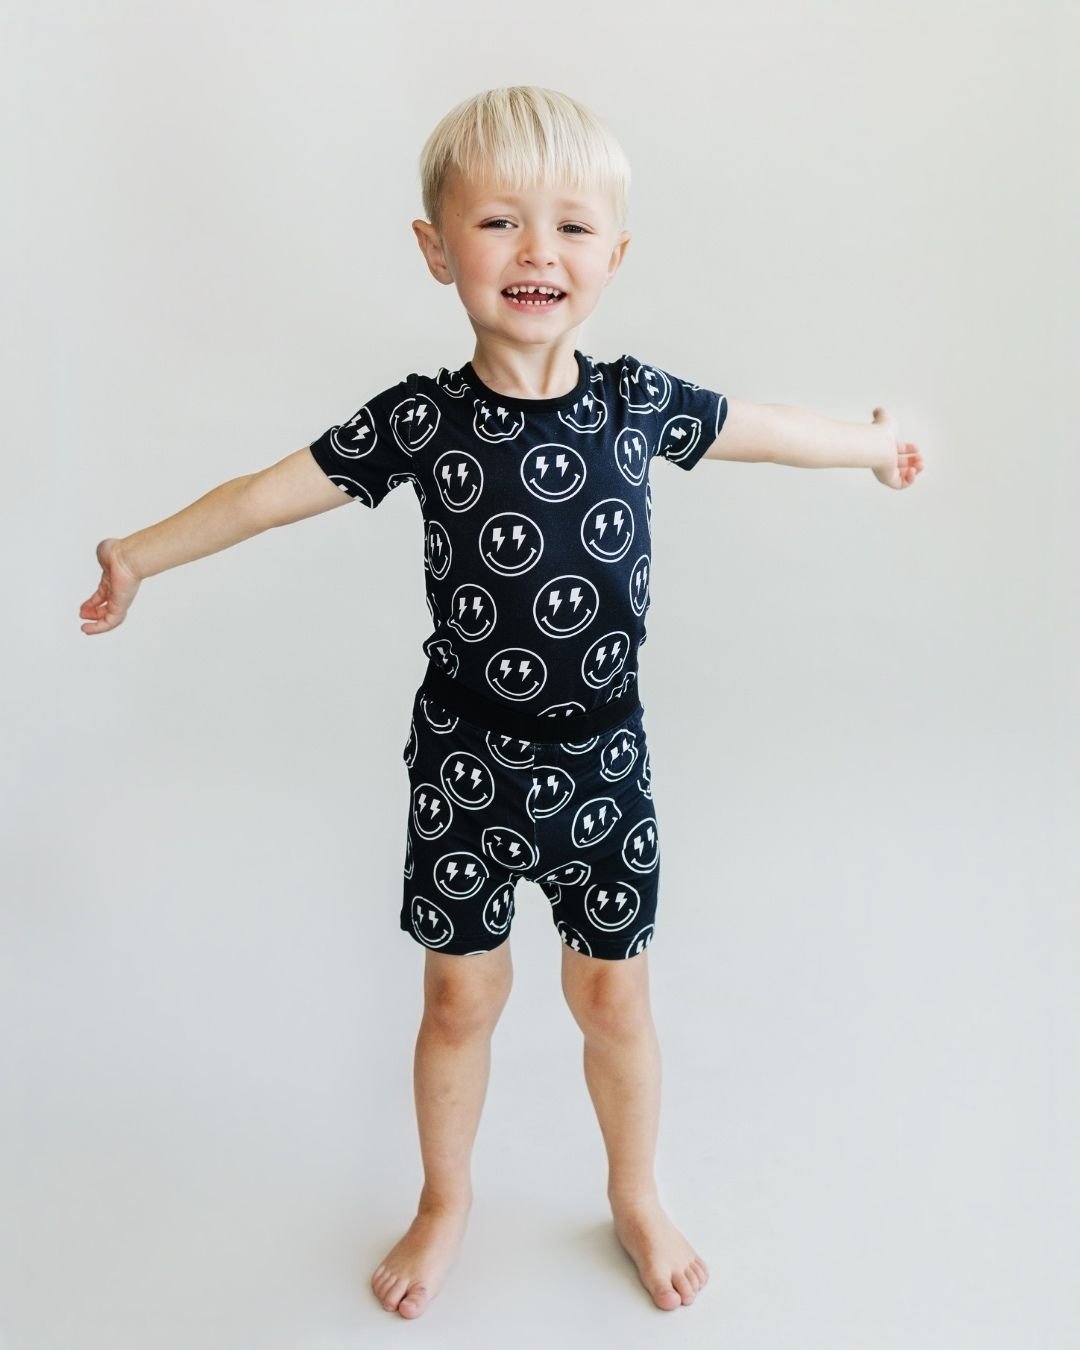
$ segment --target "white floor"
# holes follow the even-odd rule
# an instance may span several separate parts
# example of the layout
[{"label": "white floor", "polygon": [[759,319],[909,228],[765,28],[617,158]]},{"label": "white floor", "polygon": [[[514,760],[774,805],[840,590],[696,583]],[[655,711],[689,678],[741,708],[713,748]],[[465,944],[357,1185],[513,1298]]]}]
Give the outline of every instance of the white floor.
[{"label": "white floor", "polygon": [[[834,859],[831,901],[774,889],[774,877],[799,864],[797,826],[782,863],[763,865],[756,893],[723,899],[704,886],[691,906],[686,862],[668,861],[669,920],[650,951],[655,1015],[665,1058],[659,1170],[662,1198],[712,1271],[693,1306],[656,1310],[613,1235],[605,1205],[603,1151],[581,1071],[580,1037],[558,990],[559,946],[540,890],[521,882],[514,930],[515,988],[494,1039],[492,1078],[475,1154],[476,1203],[463,1249],[444,1289],[415,1322],[381,1309],[366,1281],[411,1217],[420,1179],[410,1066],[424,951],[388,927],[369,948],[342,917],[343,899],[290,911],[285,880],[258,934],[193,897],[186,911],[155,901],[127,906],[123,924],[80,942],[39,929],[35,978],[12,981],[21,1013],[4,1076],[2,1350],[366,1350],[403,1343],[441,1347],[728,1346],[749,1350],[1060,1350],[1078,1343],[1080,1320],[1071,1292],[1076,1230],[1076,1168],[1063,1129],[1076,1092],[1056,978],[1065,967],[1012,910],[1013,945],[990,939],[963,901],[950,905],[884,881],[870,913],[839,884],[845,869]],[[690,918],[706,904],[717,908],[695,939]]]}]

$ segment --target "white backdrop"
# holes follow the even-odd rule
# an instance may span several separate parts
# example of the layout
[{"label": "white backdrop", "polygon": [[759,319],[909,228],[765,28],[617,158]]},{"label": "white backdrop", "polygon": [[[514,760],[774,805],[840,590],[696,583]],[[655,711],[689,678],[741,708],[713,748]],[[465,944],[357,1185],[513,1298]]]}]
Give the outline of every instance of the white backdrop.
[{"label": "white backdrop", "polygon": [[[673,1344],[759,1350],[1059,1350],[1080,1338],[1074,1279],[1080,1208],[1077,958],[1077,355],[1076,3],[726,4],[457,5],[16,3],[3,14],[5,484],[2,546],[7,584],[0,935],[0,1343],[4,1350],[328,1350],[420,1345],[514,1347]],[[892,493],[865,471],[716,463],[655,471],[653,600],[640,671],[664,860],[651,983],[664,1064],[658,1172],[663,1200],[713,1274],[694,1305],[660,1318],[608,1226],[603,1147],[582,1077],[580,1035],[558,990],[559,943],[540,888],[519,884],[514,989],[499,1029],[474,1166],[476,1202],[461,1256],[441,1295],[407,1334],[367,1289],[370,1273],[413,1216],[421,1177],[410,1077],[425,952],[398,928],[408,784],[402,755],[427,632],[419,504],[403,490],[372,514],[355,503],[145,581],[124,626],[87,638],[76,610],[99,580],[94,550],[305,444],[405,373],[462,365],[474,339],[455,292],[431,280],[408,223],[421,214],[416,158],[447,109],[482,87],[541,83],[580,97],[612,125],[634,165],[628,256],[577,343],[600,360],[625,351],[731,395],[865,421],[880,402],[927,459],[916,487]]]}]

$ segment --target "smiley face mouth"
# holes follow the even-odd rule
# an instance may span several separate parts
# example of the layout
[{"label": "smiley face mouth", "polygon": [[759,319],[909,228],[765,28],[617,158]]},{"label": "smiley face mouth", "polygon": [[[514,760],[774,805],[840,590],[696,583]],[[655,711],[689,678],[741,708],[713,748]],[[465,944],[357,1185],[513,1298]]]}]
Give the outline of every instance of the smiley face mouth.
[{"label": "smiley face mouth", "polygon": [[485,560],[493,569],[504,575],[513,575],[530,569],[540,555],[536,549],[532,548],[522,561],[516,564],[508,564],[504,559],[500,559],[489,550],[484,553]]},{"label": "smiley face mouth", "polygon": [[558,492],[554,492],[541,481],[532,476],[525,480],[530,489],[538,496],[545,500],[552,501],[560,501],[575,495],[584,479],[580,473],[576,473]]},{"label": "smiley face mouth", "polygon": [[580,613],[572,626],[557,627],[547,615],[542,615],[537,618],[538,628],[548,636],[556,638],[563,638],[570,637],[581,631],[590,624],[595,616],[596,611],[591,608],[586,608]]},{"label": "smiley face mouth", "polygon": [[523,700],[531,698],[538,692],[541,687],[540,681],[536,680],[527,688],[519,690],[512,690],[507,687],[503,680],[496,678],[493,682],[495,688],[508,699]]}]

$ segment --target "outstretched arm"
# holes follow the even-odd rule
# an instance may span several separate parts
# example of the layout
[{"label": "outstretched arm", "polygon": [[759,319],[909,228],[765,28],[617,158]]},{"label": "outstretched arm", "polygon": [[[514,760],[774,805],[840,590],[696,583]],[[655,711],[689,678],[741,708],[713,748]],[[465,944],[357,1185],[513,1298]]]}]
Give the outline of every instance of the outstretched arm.
[{"label": "outstretched arm", "polygon": [[846,467],[869,467],[884,484],[897,488],[908,487],[925,466],[916,444],[901,441],[895,424],[883,408],[875,408],[870,423],[848,422],[830,418],[805,408],[774,404],[760,404],[728,397],[728,409],[721,431],[703,457],[707,458],[770,463],[809,468]]},{"label": "outstretched arm", "polygon": [[110,537],[100,541],[95,554],[102,571],[98,588],[79,608],[83,634],[111,631],[123,621],[142,580],[163,571],[232,546],[270,528],[276,527],[333,509],[352,500],[332,484],[313,459],[308,446],[263,469],[222,483],[168,518],[123,538]]}]

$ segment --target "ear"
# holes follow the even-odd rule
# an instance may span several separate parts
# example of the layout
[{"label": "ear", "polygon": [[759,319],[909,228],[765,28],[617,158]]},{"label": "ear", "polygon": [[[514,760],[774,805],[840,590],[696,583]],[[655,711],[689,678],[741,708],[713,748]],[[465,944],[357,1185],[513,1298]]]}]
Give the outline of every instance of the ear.
[{"label": "ear", "polygon": [[624,230],[618,237],[612,251],[608,272],[608,281],[615,274],[622,262],[631,237],[630,232]]},{"label": "ear", "polygon": [[412,221],[412,227],[419,246],[425,258],[429,270],[434,278],[444,284],[449,284],[454,280],[446,265],[442,244],[439,236],[433,225],[426,221],[419,219]]}]

